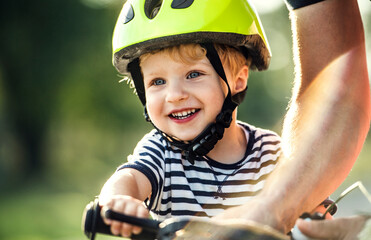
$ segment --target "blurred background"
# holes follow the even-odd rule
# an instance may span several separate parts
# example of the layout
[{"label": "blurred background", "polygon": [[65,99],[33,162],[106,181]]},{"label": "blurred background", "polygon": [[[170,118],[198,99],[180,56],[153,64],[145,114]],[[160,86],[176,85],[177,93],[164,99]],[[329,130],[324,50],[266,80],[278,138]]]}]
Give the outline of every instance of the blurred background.
[{"label": "blurred background", "polygon": [[[8,240],[85,239],[80,227],[84,206],[97,195],[105,181],[126,158],[138,141],[152,127],[143,120],[141,103],[125,83],[119,83],[120,78],[111,63],[111,39],[114,26],[123,2],[122,0],[13,0],[0,3],[0,23],[1,27],[0,52],[0,239]],[[290,26],[287,9],[281,1],[273,0],[260,1],[254,0],[272,48],[273,56],[269,71],[251,74],[247,96],[239,111],[239,118],[257,126],[274,130],[280,133],[282,121],[291,93],[293,69]],[[351,184],[360,179],[371,192],[371,141],[369,136],[361,154],[348,178],[332,197],[336,197]],[[355,190],[340,203],[337,216],[345,216],[364,211],[371,212],[370,205],[359,190]],[[369,71],[371,71],[371,3],[367,0],[359,0],[366,32]],[[100,235],[97,239],[112,239]]]}]

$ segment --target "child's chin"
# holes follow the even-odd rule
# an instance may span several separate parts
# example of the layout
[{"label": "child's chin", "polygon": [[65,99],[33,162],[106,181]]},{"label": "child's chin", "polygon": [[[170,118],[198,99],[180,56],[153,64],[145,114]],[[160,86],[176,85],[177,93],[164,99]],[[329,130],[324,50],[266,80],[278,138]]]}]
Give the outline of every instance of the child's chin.
[{"label": "child's chin", "polygon": [[195,138],[182,138],[176,137],[175,138],[180,140],[181,141],[186,142],[190,142]]},{"label": "child's chin", "polygon": [[184,135],[180,134],[172,137],[174,137],[174,138],[184,142],[190,142],[198,136],[196,134],[192,135],[194,134],[190,135]]}]

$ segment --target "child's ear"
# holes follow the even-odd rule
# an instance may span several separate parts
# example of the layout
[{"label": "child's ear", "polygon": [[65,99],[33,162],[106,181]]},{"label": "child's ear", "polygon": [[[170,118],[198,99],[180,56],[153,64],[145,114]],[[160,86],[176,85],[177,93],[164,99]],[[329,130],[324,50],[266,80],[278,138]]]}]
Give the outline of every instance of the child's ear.
[{"label": "child's ear", "polygon": [[240,70],[235,77],[234,92],[234,93],[238,93],[246,89],[248,80],[249,72],[249,67],[246,65],[244,65]]}]

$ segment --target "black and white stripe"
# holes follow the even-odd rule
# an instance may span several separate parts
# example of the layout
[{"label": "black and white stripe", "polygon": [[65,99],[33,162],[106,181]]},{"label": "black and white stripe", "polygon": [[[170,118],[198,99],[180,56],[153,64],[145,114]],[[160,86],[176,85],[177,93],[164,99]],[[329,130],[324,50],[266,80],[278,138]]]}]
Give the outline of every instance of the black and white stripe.
[{"label": "black and white stripe", "polygon": [[[134,168],[146,175],[151,183],[152,189],[151,197],[145,203],[151,211],[154,218],[161,220],[171,217],[180,216],[188,216],[211,217],[220,213],[225,209],[243,204],[256,195],[263,187],[266,179],[276,166],[281,151],[280,144],[280,137],[275,133],[268,130],[257,128],[246,123],[238,122],[244,127],[248,143],[247,150],[244,158],[235,164],[222,164],[206,157],[198,157],[193,166],[186,160],[182,159],[181,151],[170,146],[162,136],[155,129],[147,134],[137,145],[133,154],[128,157],[128,162],[119,168]],[[218,185],[222,185],[222,192],[218,194]]]}]

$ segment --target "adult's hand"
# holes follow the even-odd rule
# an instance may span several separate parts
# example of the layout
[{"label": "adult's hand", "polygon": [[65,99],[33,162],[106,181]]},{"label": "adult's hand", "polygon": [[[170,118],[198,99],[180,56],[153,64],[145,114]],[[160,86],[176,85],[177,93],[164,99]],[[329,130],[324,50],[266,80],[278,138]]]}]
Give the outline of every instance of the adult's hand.
[{"label": "adult's hand", "polygon": [[[282,224],[285,220],[285,216],[280,214],[281,213],[276,211],[278,210],[273,203],[268,202],[269,198],[267,198],[262,195],[258,195],[252,199],[248,202],[240,206],[231,208],[212,218],[213,221],[224,222],[233,219],[243,219],[251,221],[270,226],[282,232],[282,233],[286,233],[291,229],[287,229]],[[289,212],[288,214],[290,217],[291,215]]]},{"label": "adult's hand", "polygon": [[[359,239],[359,234],[363,229],[367,220],[371,217],[370,216],[359,215],[350,217],[343,218],[339,218],[331,220],[315,220],[307,221],[299,218],[296,222],[297,226],[302,233],[308,237],[315,239],[327,239],[346,240],[350,240]],[[364,239],[370,239],[371,236],[368,236]]]}]

